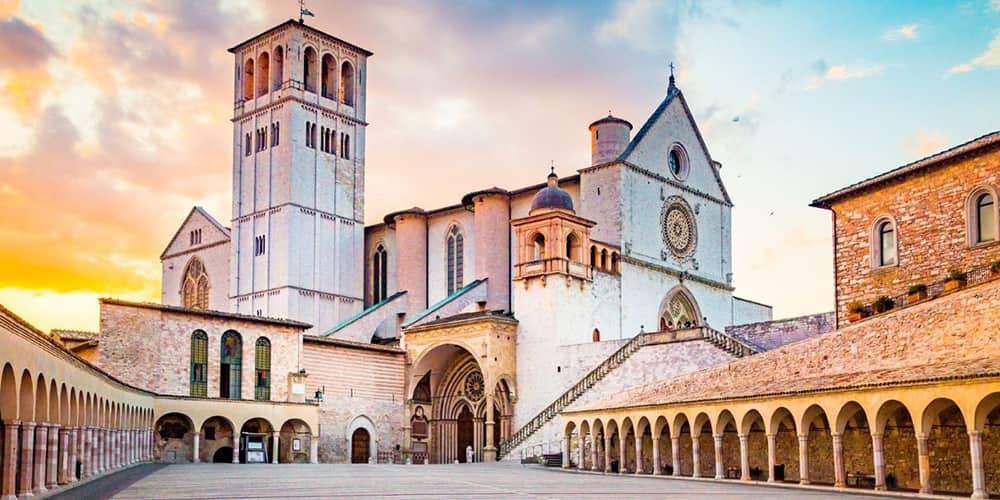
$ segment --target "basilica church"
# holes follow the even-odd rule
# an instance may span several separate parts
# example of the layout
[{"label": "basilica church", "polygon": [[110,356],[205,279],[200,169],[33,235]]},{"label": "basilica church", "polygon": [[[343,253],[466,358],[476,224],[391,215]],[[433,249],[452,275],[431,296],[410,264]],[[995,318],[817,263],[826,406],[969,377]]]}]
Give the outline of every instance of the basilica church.
[{"label": "basilica church", "polygon": [[146,461],[174,463],[443,463],[518,460],[602,473],[664,475],[961,494],[983,499],[1000,492],[1000,336],[996,328],[1000,295],[1000,132],[994,132],[819,197],[812,206],[832,212],[835,311],[774,321],[769,306],[733,295],[732,201],[680,87],[671,74],[660,103],[639,126],[609,113],[588,125],[592,161],[571,171],[540,170],[537,185],[508,187],[503,179],[435,208],[403,207],[374,221],[364,221],[368,62],[372,52],[293,19],[233,46],[232,214],[227,225],[198,206],[191,209],[162,252],[162,295],[160,303],[100,299],[100,331],[39,330],[0,305],[0,497],[29,497]]},{"label": "basilica church", "polygon": [[588,125],[592,161],[572,172],[539,171],[540,184],[508,188],[499,177],[492,187],[454,195],[454,203],[432,208],[404,207],[375,221],[363,221],[365,196],[368,62],[371,52],[303,23],[289,21],[234,46],[232,212],[228,225],[195,206],[162,253],[162,304],[266,318],[288,319],[307,324],[302,368],[308,373],[339,370],[323,354],[310,355],[310,345],[341,341],[342,346],[396,349],[405,352],[397,407],[381,408],[394,415],[365,415],[368,419],[399,421],[399,437],[380,437],[434,461],[466,460],[464,450],[471,445],[479,459],[496,459],[499,446],[639,332],[723,332],[727,326],[771,320],[771,307],[734,296],[732,265],[732,203],[721,177],[722,164],[712,158],[680,88],[671,74],[662,102],[639,126],[609,114]]}]

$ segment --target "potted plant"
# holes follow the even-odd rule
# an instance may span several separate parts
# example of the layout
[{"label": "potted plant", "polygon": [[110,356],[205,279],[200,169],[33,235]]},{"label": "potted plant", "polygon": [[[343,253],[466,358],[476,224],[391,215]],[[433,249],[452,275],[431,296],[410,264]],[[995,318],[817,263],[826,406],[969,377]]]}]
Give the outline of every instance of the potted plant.
[{"label": "potted plant", "polygon": [[907,301],[908,304],[912,304],[918,302],[927,298],[927,285],[922,283],[910,286],[908,290]]},{"label": "potted plant", "polygon": [[872,309],[875,314],[880,314],[890,310],[894,307],[895,304],[893,299],[884,295],[879,297],[874,301],[872,305]]},{"label": "potted plant", "polygon": [[967,282],[967,273],[954,269],[949,271],[948,276],[944,284],[944,291],[947,292],[953,291],[965,286]]},{"label": "potted plant", "polygon": [[750,475],[751,479],[755,481],[759,481],[761,479],[762,475],[762,470],[758,467],[752,467],[750,470]]},{"label": "potted plant", "polygon": [[859,301],[854,301],[849,303],[847,307],[848,311],[848,322],[855,322],[860,320],[868,316],[868,312],[866,306]]},{"label": "potted plant", "polygon": [[991,263],[990,267],[990,271],[991,277],[997,277],[1000,273],[1000,260]]}]

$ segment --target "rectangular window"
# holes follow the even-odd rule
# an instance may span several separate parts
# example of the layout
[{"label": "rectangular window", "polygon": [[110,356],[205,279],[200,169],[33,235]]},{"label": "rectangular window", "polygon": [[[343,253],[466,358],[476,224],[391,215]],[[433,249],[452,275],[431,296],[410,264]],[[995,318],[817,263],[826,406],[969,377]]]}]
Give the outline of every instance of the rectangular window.
[{"label": "rectangular window", "polygon": [[996,239],[996,224],[993,207],[993,203],[984,203],[980,202],[978,209],[978,242],[988,242]]},{"label": "rectangular window", "polygon": [[883,230],[881,241],[881,265],[885,266],[894,265],[896,262],[896,251],[894,231],[891,229]]}]

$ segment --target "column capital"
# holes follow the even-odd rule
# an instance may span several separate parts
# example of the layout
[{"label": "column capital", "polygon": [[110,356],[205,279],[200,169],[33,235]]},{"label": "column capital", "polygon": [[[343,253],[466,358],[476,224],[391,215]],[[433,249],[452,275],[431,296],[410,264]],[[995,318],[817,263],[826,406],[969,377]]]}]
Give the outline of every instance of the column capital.
[{"label": "column capital", "polygon": [[884,436],[884,434],[883,433],[879,433],[875,432],[877,433],[871,433],[872,438],[875,439],[882,440]]},{"label": "column capital", "polygon": [[33,429],[38,425],[34,422],[28,421],[24,421],[22,422],[21,423],[21,427],[25,429]]},{"label": "column capital", "polygon": [[16,419],[9,419],[3,421],[4,425],[10,427],[17,426],[21,425],[21,421]]},{"label": "column capital", "polygon": [[776,438],[777,434],[778,433],[768,433],[767,432],[766,437],[770,439],[775,438]]},{"label": "column capital", "polygon": [[975,438],[980,436],[982,435],[982,431],[976,430],[970,430],[972,431],[968,431],[968,435],[971,437]]}]

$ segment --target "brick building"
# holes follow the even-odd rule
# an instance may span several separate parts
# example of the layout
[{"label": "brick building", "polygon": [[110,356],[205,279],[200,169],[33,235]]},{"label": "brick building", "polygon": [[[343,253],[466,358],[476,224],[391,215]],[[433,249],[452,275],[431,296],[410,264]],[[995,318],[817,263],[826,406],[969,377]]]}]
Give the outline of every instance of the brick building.
[{"label": "brick building", "polygon": [[838,326],[845,324],[850,304],[857,302],[867,309],[881,296],[893,298],[897,306],[904,304],[909,287],[921,284],[930,286],[933,294],[951,271],[980,274],[1000,257],[996,186],[1000,185],[1000,132],[994,132],[815,199],[812,206],[830,210],[833,224],[835,300]]}]

